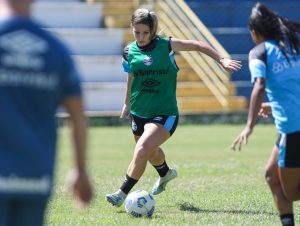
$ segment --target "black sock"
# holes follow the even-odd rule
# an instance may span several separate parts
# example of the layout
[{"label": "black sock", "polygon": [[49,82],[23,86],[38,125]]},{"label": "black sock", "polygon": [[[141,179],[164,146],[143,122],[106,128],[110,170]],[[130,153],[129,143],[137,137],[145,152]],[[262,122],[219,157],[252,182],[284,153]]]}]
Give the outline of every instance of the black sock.
[{"label": "black sock", "polygon": [[155,166],[153,165],[157,171],[160,176],[160,177],[164,177],[167,173],[169,169],[168,165],[167,164],[165,160],[163,163],[164,164],[158,165],[160,166]]},{"label": "black sock", "polygon": [[130,177],[126,174],[126,177],[121,187],[119,188],[127,195],[134,186],[138,181],[139,180],[136,180]]},{"label": "black sock", "polygon": [[280,215],[280,218],[282,226],[292,226],[296,225],[294,223],[294,214],[282,214],[284,215]]}]

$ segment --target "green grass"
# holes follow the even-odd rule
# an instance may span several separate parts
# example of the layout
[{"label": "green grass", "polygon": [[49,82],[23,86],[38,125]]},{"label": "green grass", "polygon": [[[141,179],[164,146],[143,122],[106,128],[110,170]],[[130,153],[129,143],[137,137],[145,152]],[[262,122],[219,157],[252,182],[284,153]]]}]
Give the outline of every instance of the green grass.
[{"label": "green grass", "polygon": [[[64,179],[67,171],[72,165],[71,145],[68,130],[64,128],[59,131],[60,135],[58,146],[58,161],[56,175],[56,182],[53,195],[50,201],[46,220],[47,224],[59,226],[66,225],[115,225],[119,226],[128,225],[221,225],[280,225],[276,210],[269,190],[264,180],[264,167],[277,136],[276,131],[273,125],[258,125],[250,139],[249,144],[245,146],[242,152],[232,152],[229,148],[232,141],[242,129],[243,125],[179,125],[173,137],[163,145],[169,166],[177,168],[178,178],[168,184],[166,192],[156,196],[156,211],[151,219],[144,218],[138,219],[131,217],[125,213],[124,206],[116,208],[105,202],[105,194],[116,191],[123,181],[127,167],[131,159],[134,146],[133,137],[129,127],[107,127],[91,128],[89,132],[89,167],[95,190],[95,197],[90,208],[80,211],[74,208],[72,198],[64,192]],[[152,186],[157,178],[157,173],[149,164],[145,173],[134,189],[151,190]],[[299,212],[299,206],[295,205],[295,213]],[[300,222],[300,218],[296,215],[296,222]]]}]

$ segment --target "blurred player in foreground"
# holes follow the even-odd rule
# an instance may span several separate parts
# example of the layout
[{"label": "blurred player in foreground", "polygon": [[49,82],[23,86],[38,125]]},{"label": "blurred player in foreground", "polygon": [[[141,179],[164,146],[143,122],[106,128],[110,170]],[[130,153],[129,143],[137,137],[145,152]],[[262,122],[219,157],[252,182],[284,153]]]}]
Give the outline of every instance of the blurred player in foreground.
[{"label": "blurred player in foreground", "polygon": [[132,130],[136,144],[132,160],[127,170],[126,178],[118,191],[106,196],[107,201],[116,206],[120,206],[124,201],[127,195],[140,178],[144,172],[148,161],[154,166],[160,176],[152,189],[152,193],[155,195],[159,194],[165,190],[166,184],[177,176],[176,170],[169,167],[166,161],[165,154],[160,146],[169,139],[174,132],[177,126],[179,115],[176,97],[176,84],[178,68],[175,61],[175,56],[174,52],[185,51],[199,51],[209,56],[219,63],[224,69],[230,72],[241,69],[241,65],[239,61],[229,59],[225,59],[215,50],[204,42],[192,40],[183,40],[171,37],[164,37],[157,35],[157,29],[158,23],[156,14],[146,9],[137,9],[132,16],[131,23],[133,33],[135,40],[124,49],[123,60],[124,71],[128,73],[127,88],[125,102],[122,110],[121,117],[126,118],[130,118],[132,123]]},{"label": "blurred player in foreground", "polygon": [[30,18],[30,10],[31,0],[0,0],[0,142],[0,226],[40,226],[44,224],[44,217],[47,204],[53,185],[53,177],[56,154],[56,122],[55,115],[58,105],[63,104],[70,115],[70,121],[73,133],[75,161],[76,165],[70,183],[74,196],[80,206],[84,207],[90,202],[92,195],[92,190],[86,170],[86,121],[83,111],[83,106],[80,87],[77,73],[67,50],[57,39],[44,30]]},{"label": "blurred player in foreground", "polygon": [[[249,19],[249,27],[253,41],[256,43],[256,47],[251,50],[249,56],[249,65],[251,73],[252,81],[254,85],[251,96],[248,118],[246,126],[239,136],[235,139],[232,145],[232,150],[241,149],[241,144],[246,144],[256,122],[257,114],[266,117],[271,111],[275,120],[275,124],[279,132],[279,136],[266,167],[266,179],[271,190],[276,205],[279,212],[282,225],[289,226],[294,225],[293,202],[300,199],[300,95],[300,43],[297,34],[300,30],[300,24],[289,20],[276,14],[258,2],[252,9],[251,15]],[[270,102],[261,104],[264,98],[265,91]]]}]

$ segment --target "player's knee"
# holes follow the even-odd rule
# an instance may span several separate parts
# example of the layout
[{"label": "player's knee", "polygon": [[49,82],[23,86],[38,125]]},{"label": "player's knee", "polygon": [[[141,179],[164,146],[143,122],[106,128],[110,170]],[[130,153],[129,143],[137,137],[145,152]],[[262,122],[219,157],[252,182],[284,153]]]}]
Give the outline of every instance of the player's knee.
[{"label": "player's knee", "polygon": [[146,159],[148,160],[152,154],[151,151],[151,146],[149,145],[146,144],[148,143],[144,143],[142,144],[138,144],[136,147],[135,153],[136,158],[141,159]]},{"label": "player's knee", "polygon": [[278,177],[278,174],[275,172],[273,171],[275,170],[267,169],[265,171],[265,179],[269,186],[273,187],[276,186],[280,186],[280,181]]},{"label": "player's knee", "polygon": [[135,154],[134,157],[136,160],[137,161],[144,159],[148,159],[148,153],[144,150],[146,149],[140,148],[139,148],[135,150]]}]

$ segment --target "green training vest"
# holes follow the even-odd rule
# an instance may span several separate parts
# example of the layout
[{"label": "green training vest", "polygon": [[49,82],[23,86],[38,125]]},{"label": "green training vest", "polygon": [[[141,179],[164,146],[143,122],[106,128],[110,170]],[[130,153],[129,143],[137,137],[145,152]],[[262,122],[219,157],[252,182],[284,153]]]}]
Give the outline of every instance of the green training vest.
[{"label": "green training vest", "polygon": [[137,45],[136,42],[130,43],[128,54],[128,63],[133,75],[130,100],[130,113],[145,118],[151,118],[160,115],[178,115],[178,110],[176,96],[177,73],[178,69],[172,63],[169,56],[169,38],[165,37],[158,37],[158,41],[154,49],[148,52],[142,52]]}]

